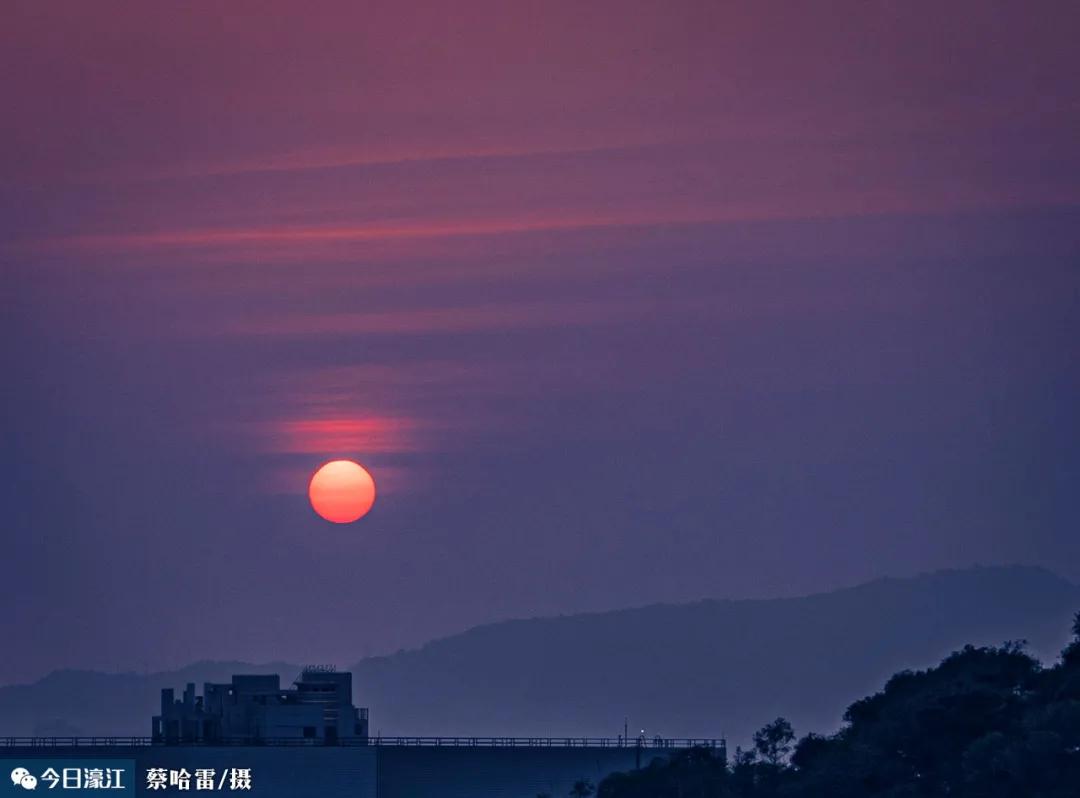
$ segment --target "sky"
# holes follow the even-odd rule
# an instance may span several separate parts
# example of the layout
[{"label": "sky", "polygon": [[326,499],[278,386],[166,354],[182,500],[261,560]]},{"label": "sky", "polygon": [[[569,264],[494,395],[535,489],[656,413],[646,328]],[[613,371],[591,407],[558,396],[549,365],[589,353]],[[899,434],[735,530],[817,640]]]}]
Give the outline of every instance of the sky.
[{"label": "sky", "polygon": [[[588,2],[38,2],[14,0],[0,29],[0,307],[0,541],[3,547],[0,683],[31,680],[57,668],[162,669],[204,658],[348,663],[494,620],[720,597],[791,595],[947,567],[1022,562],[1079,580],[1080,400],[1080,16],[1073,2]],[[323,461],[355,458],[373,472],[380,497],[364,520],[340,527],[317,518],[306,500],[307,479]]]}]

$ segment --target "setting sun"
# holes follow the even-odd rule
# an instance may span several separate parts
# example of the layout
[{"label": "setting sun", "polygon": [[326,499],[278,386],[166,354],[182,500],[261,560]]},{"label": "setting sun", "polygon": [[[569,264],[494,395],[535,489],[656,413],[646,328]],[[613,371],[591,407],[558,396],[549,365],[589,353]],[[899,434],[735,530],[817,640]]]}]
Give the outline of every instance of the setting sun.
[{"label": "setting sun", "polygon": [[326,520],[335,523],[349,523],[357,520],[369,512],[375,500],[376,492],[374,480],[366,469],[352,460],[333,460],[320,467],[311,478],[308,491],[311,504],[316,513]]}]

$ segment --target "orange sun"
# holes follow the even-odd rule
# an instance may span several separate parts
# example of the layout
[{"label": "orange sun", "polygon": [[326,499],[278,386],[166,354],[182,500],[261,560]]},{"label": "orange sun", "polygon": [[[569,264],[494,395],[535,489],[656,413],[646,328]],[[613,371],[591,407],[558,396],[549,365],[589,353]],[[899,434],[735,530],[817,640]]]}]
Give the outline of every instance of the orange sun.
[{"label": "orange sun", "polygon": [[316,513],[326,520],[336,523],[349,523],[357,520],[369,512],[375,500],[376,492],[374,480],[366,469],[352,460],[333,460],[321,466],[311,478],[308,491],[311,504]]}]

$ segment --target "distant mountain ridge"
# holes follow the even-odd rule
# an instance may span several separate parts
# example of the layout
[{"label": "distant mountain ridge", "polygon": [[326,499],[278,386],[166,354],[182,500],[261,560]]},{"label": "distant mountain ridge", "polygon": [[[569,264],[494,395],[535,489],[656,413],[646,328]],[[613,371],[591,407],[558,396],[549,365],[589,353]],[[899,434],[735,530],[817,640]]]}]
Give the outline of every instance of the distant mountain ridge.
[{"label": "distant mountain ridge", "polygon": [[[1038,567],[1010,566],[943,571],[905,579],[883,579],[827,593],[780,599],[713,600],[488,624],[429,643],[419,649],[365,659],[353,666],[356,703],[371,707],[373,733],[424,735],[616,735],[627,717],[634,733],[643,727],[648,735],[704,737],[725,734],[734,742],[745,741],[756,727],[780,714],[790,718],[799,732],[833,730],[848,703],[880,688],[886,678],[899,669],[925,667],[965,644],[995,644],[1025,638],[1035,654],[1050,662],[1067,639],[1071,614],[1080,609],[1080,587]],[[278,672],[290,679],[300,668],[290,664],[207,663],[196,663],[180,671],[143,675],[60,671],[29,685],[0,687],[0,735],[45,734],[145,734],[161,687],[224,680],[233,672]]]},{"label": "distant mountain ridge", "polygon": [[71,669],[55,671],[31,684],[0,687],[0,736],[149,736],[151,716],[157,713],[160,702],[160,690],[165,687],[182,688],[186,682],[225,682],[235,673],[281,673],[289,679],[301,669],[297,666],[281,662],[256,664],[234,661],[200,661],[176,670],[143,674],[132,672],[109,673]]}]

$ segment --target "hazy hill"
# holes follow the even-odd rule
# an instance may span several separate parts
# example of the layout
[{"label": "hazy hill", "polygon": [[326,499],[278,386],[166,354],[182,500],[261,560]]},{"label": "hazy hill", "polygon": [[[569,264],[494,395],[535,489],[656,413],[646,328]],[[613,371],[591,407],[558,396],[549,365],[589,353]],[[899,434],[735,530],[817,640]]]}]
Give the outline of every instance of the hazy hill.
[{"label": "hazy hill", "polygon": [[106,673],[78,670],[56,671],[32,684],[0,687],[0,736],[38,735],[43,736],[98,736],[121,735],[146,736],[150,734],[150,718],[159,711],[161,687],[174,687],[180,693],[186,682],[197,682],[200,690],[203,681],[227,682],[234,673],[281,673],[290,681],[299,670],[298,666],[280,662],[256,665],[248,663],[201,661],[173,671],[144,674],[132,673]]},{"label": "hazy hill", "polygon": [[354,667],[361,697],[372,709],[372,729],[419,734],[617,734],[627,716],[632,728],[666,736],[711,736],[726,733],[732,741],[746,741],[754,729],[782,713],[801,731],[832,729],[850,702],[880,688],[889,675],[905,667],[926,667],[965,643],[988,644],[1023,638],[1047,661],[1053,660],[1068,637],[1072,613],[1080,609],[1080,588],[1040,568],[1006,567],[941,572],[908,579],[885,579],[825,594],[778,600],[711,600],[681,605],[660,605],[605,613],[507,622],[482,626],[408,652],[363,661]]},{"label": "hazy hill", "polygon": [[[765,721],[783,713],[800,732],[832,730],[849,702],[879,688],[899,668],[928,666],[964,643],[987,644],[1025,637],[1036,654],[1052,661],[1068,636],[1071,614],[1080,608],[1080,587],[1038,568],[1004,567],[940,572],[909,579],[887,579],[825,594],[777,600],[716,600],[484,625],[411,651],[363,660],[354,667],[357,702],[372,708],[372,730],[385,734],[530,735],[616,735],[627,716],[633,729],[668,736],[713,736],[723,733],[740,742]],[[299,668],[286,664],[197,663],[181,671],[146,675],[59,671],[31,685],[0,688],[0,734],[146,734],[161,687],[224,680],[233,672],[279,671],[290,680]]]}]

